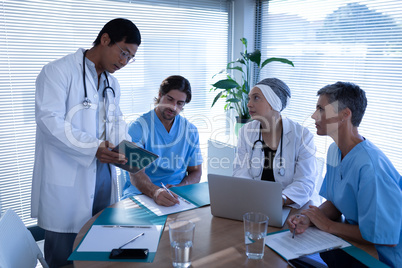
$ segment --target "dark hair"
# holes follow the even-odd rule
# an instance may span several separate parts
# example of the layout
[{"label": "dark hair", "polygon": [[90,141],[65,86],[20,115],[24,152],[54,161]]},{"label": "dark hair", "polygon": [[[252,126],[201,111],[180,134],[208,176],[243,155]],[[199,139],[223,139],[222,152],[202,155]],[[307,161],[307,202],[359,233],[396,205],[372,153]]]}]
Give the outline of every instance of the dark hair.
[{"label": "dark hair", "polygon": [[317,96],[326,95],[330,104],[337,101],[338,112],[348,107],[352,113],[351,123],[352,121],[353,126],[358,127],[361,122],[367,106],[367,99],[365,93],[358,85],[348,82],[340,82],[325,86],[318,91]]},{"label": "dark hair", "polygon": [[[191,91],[191,87],[189,81],[185,78],[179,75],[172,75],[163,80],[160,86],[159,91],[160,96],[164,96],[165,95],[171,90],[178,90],[185,93],[186,95],[186,103],[190,103],[192,95]],[[158,104],[160,100],[160,99],[159,95],[156,99],[155,97],[155,103]]]},{"label": "dark hair", "polygon": [[136,44],[139,46],[141,43],[141,35],[138,29],[134,23],[129,20],[121,18],[117,18],[107,22],[99,33],[93,44],[95,46],[99,45],[101,40],[101,36],[106,32],[109,36],[111,40],[110,45],[112,45],[123,40],[125,43],[132,44]]}]

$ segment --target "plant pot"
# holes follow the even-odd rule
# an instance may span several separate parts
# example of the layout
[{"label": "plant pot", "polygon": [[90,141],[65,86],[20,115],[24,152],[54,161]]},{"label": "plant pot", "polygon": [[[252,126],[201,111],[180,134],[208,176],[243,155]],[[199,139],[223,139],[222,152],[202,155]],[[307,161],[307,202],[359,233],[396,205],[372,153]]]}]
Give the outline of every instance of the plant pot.
[{"label": "plant pot", "polygon": [[238,135],[238,133],[241,127],[247,123],[251,121],[251,119],[239,118],[239,116],[236,116],[235,131],[236,138]]}]

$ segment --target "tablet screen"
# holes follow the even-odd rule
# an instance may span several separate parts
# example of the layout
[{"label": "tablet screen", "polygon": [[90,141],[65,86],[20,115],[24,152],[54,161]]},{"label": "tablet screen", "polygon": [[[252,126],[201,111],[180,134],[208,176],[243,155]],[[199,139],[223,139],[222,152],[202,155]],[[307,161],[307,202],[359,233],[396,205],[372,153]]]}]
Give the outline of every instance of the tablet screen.
[{"label": "tablet screen", "polygon": [[347,253],[341,249],[336,249],[330,251],[322,252],[300,257],[289,261],[294,267],[299,268],[325,268],[327,267],[332,268],[339,267],[345,268],[349,267],[358,268],[368,267],[362,263],[352,256]]}]

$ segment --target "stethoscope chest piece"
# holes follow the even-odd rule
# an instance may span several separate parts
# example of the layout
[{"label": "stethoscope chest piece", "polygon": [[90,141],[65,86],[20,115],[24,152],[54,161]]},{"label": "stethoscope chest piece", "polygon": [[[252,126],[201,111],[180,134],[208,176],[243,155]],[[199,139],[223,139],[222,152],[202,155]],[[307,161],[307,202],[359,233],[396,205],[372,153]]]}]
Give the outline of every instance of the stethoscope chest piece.
[{"label": "stethoscope chest piece", "polygon": [[279,175],[284,176],[285,175],[285,171],[284,167],[280,167],[279,172],[278,170]]},{"label": "stethoscope chest piece", "polygon": [[90,99],[86,97],[85,97],[83,101],[83,105],[85,109],[89,109],[91,106],[92,105]]}]

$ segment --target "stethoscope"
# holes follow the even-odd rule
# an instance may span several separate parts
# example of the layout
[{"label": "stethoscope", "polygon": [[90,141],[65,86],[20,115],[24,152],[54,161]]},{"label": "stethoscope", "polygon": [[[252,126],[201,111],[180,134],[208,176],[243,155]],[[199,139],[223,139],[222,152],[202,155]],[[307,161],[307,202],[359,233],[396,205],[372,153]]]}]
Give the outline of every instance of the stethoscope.
[{"label": "stethoscope", "polygon": [[[92,105],[90,99],[88,98],[86,84],[86,72],[85,57],[87,50],[83,52],[83,76],[84,94],[84,98],[83,103],[82,103],[85,109],[89,109],[91,106]],[[115,96],[115,92],[113,88],[111,87],[110,86],[107,74],[105,72],[102,73],[104,74],[106,79],[107,85],[104,89],[102,95],[105,100],[106,93],[109,88],[112,91],[113,95],[114,98]]]},{"label": "stethoscope", "polygon": [[[262,165],[261,167],[258,174],[253,174],[252,162],[253,158],[254,149],[258,149],[257,148],[261,149],[262,152],[263,150],[263,143],[264,145],[262,138],[261,129],[260,127],[259,134],[259,139],[254,142],[252,147],[252,151],[250,159],[249,158],[250,170],[249,168],[250,173],[254,179],[258,178],[261,176],[263,169]],[[282,147],[283,141],[283,128],[281,134],[280,147],[280,151],[279,168],[278,173],[280,176],[284,176],[285,174],[285,169],[282,162],[282,151],[283,145]],[[258,143],[260,143],[260,146],[257,146]]]}]

